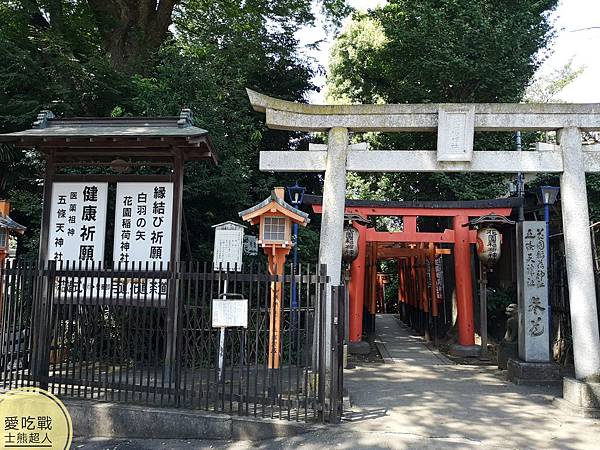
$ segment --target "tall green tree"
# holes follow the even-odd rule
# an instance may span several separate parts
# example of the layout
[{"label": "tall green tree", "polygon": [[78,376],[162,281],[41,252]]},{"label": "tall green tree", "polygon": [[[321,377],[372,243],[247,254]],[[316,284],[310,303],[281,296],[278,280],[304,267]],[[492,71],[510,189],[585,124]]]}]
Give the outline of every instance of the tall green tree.
[{"label": "tall green tree", "polygon": [[[557,0],[515,2],[511,0],[390,0],[387,4],[368,13],[355,14],[353,20],[336,41],[331,52],[328,85],[329,96],[340,101],[364,103],[499,102],[520,102],[534,73],[542,61],[539,51],[545,48],[552,37],[552,28],[547,16],[557,4]],[[362,196],[374,195],[380,198],[401,199],[474,199],[506,194],[506,177],[501,175],[455,174],[433,174],[397,174],[357,176],[349,186],[352,194]],[[402,149],[435,149],[435,136],[416,133],[399,135],[379,135],[369,138],[375,148]],[[475,148],[499,150],[514,148],[512,137],[505,135],[482,135],[478,133],[475,140]]]}]

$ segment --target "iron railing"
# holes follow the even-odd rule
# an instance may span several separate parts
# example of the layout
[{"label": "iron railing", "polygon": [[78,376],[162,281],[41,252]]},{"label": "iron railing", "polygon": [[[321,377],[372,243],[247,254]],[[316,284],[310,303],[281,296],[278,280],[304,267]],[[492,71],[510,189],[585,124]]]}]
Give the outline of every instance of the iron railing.
[{"label": "iron railing", "polygon": [[[38,265],[21,261],[9,263],[0,270],[1,313],[0,336],[0,384],[4,390],[25,385],[40,386],[61,397],[188,408],[292,420],[340,420],[343,383],[342,365],[343,323],[343,287],[332,287],[331,297],[334,307],[332,327],[332,348],[324,349],[325,309],[320,307],[328,283],[324,267],[301,264],[293,277],[290,269],[278,277],[256,267],[233,270],[214,271],[211,264],[181,263],[174,269],[148,264],[105,266],[90,263]],[[212,327],[212,300],[222,296],[248,299],[248,328],[227,328],[221,347],[220,329]],[[278,336],[278,365],[269,364],[269,352],[275,332]],[[333,364],[330,384],[323,364],[326,352],[331,352]],[[296,293],[296,304],[292,307],[292,288]],[[278,330],[272,316],[278,310]],[[219,358],[219,348],[223,348],[222,365]],[[281,308],[273,308],[274,302],[280,302]]]}]

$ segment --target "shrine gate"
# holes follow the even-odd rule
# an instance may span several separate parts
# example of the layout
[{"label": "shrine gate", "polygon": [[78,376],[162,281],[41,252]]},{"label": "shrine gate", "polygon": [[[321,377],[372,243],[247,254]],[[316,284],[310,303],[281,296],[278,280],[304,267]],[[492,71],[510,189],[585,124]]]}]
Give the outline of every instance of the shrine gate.
[{"label": "shrine gate", "polygon": [[[555,173],[560,175],[563,221],[576,379],[600,378],[600,342],[585,173],[600,172],[600,144],[582,146],[582,131],[600,131],[600,104],[382,104],[360,105],[312,105],[289,102],[248,90],[249,98],[254,110],[266,113],[266,125],[274,129],[328,133],[327,150],[311,151],[263,151],[260,155],[260,170],[284,172],[325,172],[319,262],[327,265],[331,285],[340,285],[346,184],[346,172],[426,172]],[[366,151],[353,148],[349,143],[350,132],[437,132],[437,150],[398,150]],[[474,134],[476,132],[557,131],[557,144],[536,144],[536,151],[473,151]],[[325,301],[327,324],[332,322],[332,303]],[[325,339],[330,341],[331,331],[325,330]],[[331,357],[325,360],[331,370]]]},{"label": "shrine gate", "polygon": [[[376,263],[378,259],[397,258],[404,262],[399,265],[399,302],[412,304],[437,317],[437,302],[428,301],[434,294],[426,295],[424,286],[419,286],[418,292],[403,292],[406,288],[410,289],[409,277],[421,284],[424,278],[415,273],[415,265],[423,266],[424,255],[432,259],[438,254],[447,253],[449,249],[435,248],[441,244],[453,244],[457,309],[458,343],[464,347],[475,347],[473,308],[473,279],[471,267],[471,244],[476,244],[476,231],[468,228],[469,218],[493,214],[509,216],[514,208],[521,204],[521,198],[469,201],[389,201],[345,200],[345,215],[355,214],[365,218],[381,216],[393,216],[402,218],[403,229],[399,232],[382,232],[356,222],[352,225],[359,230],[359,256],[352,262],[349,288],[349,342],[357,342],[361,340],[363,329],[363,307],[374,315],[377,294]],[[417,217],[444,217],[452,220],[452,228],[439,232],[417,232]],[[323,213],[322,197],[305,195],[305,203],[312,206],[313,212]],[[396,243],[417,244],[412,248],[388,246]],[[435,279],[431,280],[431,288],[435,290]],[[370,281],[365,283],[366,276]]]}]

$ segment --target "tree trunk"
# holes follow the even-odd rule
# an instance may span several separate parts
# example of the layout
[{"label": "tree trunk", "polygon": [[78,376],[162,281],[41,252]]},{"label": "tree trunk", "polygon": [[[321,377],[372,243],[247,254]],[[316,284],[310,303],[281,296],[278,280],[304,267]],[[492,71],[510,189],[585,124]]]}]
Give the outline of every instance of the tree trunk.
[{"label": "tree trunk", "polygon": [[145,69],[144,64],[150,55],[160,47],[167,35],[168,28],[172,22],[172,14],[175,4],[180,0],[89,0],[103,43],[103,47],[106,52],[113,67],[125,73],[143,73]]}]

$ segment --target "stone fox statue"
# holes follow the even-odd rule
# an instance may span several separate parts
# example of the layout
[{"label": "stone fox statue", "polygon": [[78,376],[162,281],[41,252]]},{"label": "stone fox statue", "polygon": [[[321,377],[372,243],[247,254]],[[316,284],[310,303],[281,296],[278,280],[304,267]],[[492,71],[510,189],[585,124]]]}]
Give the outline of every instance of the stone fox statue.
[{"label": "stone fox statue", "polygon": [[508,317],[506,324],[506,332],[504,337],[504,341],[509,342],[516,342],[518,338],[518,307],[516,303],[512,303],[507,306],[506,310],[506,314]]}]

